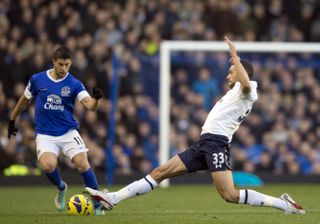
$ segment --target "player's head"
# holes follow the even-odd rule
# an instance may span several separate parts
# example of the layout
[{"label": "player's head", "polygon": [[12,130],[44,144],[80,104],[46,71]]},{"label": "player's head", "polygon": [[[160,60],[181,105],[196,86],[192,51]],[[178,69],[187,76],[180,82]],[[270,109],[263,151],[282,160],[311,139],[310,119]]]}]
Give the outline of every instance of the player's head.
[{"label": "player's head", "polygon": [[[230,88],[233,88],[236,82],[236,79],[234,70],[234,66],[232,65],[229,70],[228,72],[227,79],[228,84]],[[254,72],[253,67],[251,63],[245,60],[240,60],[240,62],[244,68],[247,73],[249,77],[250,80]]]},{"label": "player's head", "polygon": [[56,75],[60,78],[62,78],[66,76],[71,66],[72,62],[72,55],[71,51],[67,47],[63,46],[56,49],[53,55],[53,62],[54,68]]}]

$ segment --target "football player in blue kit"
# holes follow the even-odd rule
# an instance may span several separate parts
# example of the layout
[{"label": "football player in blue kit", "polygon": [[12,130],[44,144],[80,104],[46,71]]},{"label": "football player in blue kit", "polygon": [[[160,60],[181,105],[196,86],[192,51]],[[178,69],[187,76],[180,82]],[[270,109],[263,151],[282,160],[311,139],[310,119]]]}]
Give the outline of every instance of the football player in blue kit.
[{"label": "football player in blue kit", "polygon": [[[55,50],[52,61],[54,68],[32,75],[26,88],[11,114],[8,127],[8,139],[12,135],[16,135],[17,129],[14,124],[17,118],[27,107],[33,98],[35,98],[35,118],[36,140],[37,157],[41,167],[52,184],[56,185],[58,189],[54,202],[57,209],[61,212],[65,207],[65,197],[67,186],[61,177],[57,167],[58,157],[60,151],[71,160],[84,181],[85,186],[98,190],[98,184],[96,176],[90,166],[87,156],[88,149],[85,145],[77,129],[79,125],[73,116],[75,100],[77,100],[89,110],[96,111],[99,106],[99,99],[103,97],[103,93],[101,89],[97,88],[93,89],[92,93],[93,99],[89,94],[82,83],[69,73],[72,62],[72,55],[70,50],[63,46]],[[94,201],[95,215],[101,215],[105,213],[98,202]]]},{"label": "football player in blue kit", "polygon": [[114,206],[123,200],[150,192],[157,187],[162,180],[182,175],[199,170],[207,170],[211,172],[211,175],[220,196],[227,202],[257,206],[267,206],[276,208],[290,214],[301,214],[305,213],[302,207],[298,204],[286,193],[282,194],[279,198],[266,195],[250,189],[243,189],[239,190],[235,189],[232,176],[232,170],[230,166],[230,149],[229,145],[232,139],[234,133],[251,110],[254,102],[258,99],[257,88],[257,82],[249,80],[253,74],[253,67],[249,62],[241,60],[238,56],[234,44],[225,36],[225,41],[229,47],[231,66],[226,78],[230,89],[214,106],[209,113],[207,118],[202,128],[200,139],[185,151],[173,157],[167,162],[154,170],[147,176],[130,184],[116,192],[103,192],[87,187],[85,189],[88,193],[102,204],[107,210],[111,210]]}]

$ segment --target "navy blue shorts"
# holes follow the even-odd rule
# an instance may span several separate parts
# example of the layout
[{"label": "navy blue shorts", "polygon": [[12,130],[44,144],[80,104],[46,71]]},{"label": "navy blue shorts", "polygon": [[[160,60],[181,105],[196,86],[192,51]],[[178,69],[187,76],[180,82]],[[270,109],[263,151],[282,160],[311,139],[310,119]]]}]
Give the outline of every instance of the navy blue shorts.
[{"label": "navy blue shorts", "polygon": [[220,135],[211,134],[207,133],[200,136],[200,140],[193,144],[190,148],[183,152],[178,155],[184,164],[187,168],[189,172],[194,172],[200,170],[207,170],[211,172],[230,170],[232,170],[230,163],[230,150],[228,141],[227,137]]}]

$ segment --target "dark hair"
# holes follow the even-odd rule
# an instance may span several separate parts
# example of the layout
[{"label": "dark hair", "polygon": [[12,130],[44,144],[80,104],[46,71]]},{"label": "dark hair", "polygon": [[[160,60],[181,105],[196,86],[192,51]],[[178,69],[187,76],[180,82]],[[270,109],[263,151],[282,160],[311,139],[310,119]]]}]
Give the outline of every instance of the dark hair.
[{"label": "dark hair", "polygon": [[70,49],[64,46],[60,46],[62,47],[57,48],[54,53],[53,55],[53,59],[72,59],[72,54]]},{"label": "dark hair", "polygon": [[245,60],[240,60],[240,62],[248,74],[250,80],[252,78],[254,71],[253,67],[251,63]]}]

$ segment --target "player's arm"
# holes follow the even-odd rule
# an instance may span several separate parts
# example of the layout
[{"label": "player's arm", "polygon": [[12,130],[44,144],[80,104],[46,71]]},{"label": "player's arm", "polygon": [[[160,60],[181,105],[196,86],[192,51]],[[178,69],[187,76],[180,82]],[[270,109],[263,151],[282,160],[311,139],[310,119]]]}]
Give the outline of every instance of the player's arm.
[{"label": "player's arm", "polygon": [[28,99],[25,95],[22,95],[19,100],[11,114],[10,119],[11,120],[16,120],[16,119],[27,107],[30,104],[31,100],[32,99]]},{"label": "player's arm", "polygon": [[99,105],[99,100],[92,98],[89,96],[86,97],[80,101],[82,105],[84,105],[88,110],[95,111],[98,109]]},{"label": "player's arm", "polygon": [[101,89],[97,88],[93,88],[92,94],[93,98],[91,96],[87,96],[85,97],[80,101],[82,105],[84,105],[88,110],[95,111],[98,109],[99,105],[99,99],[103,97],[103,93]]},{"label": "player's arm", "polygon": [[15,121],[20,114],[25,110],[30,103],[31,102],[31,98],[29,99],[24,95],[22,95],[19,100],[11,114],[9,119],[8,130],[8,137],[10,140],[11,135],[16,135],[16,133],[18,130],[15,126]]},{"label": "player's arm", "polygon": [[234,71],[236,75],[236,81],[240,82],[241,86],[241,89],[243,93],[249,93],[251,90],[250,80],[248,75],[246,71],[242,65],[238,56],[237,53],[235,46],[226,36],[225,38],[225,42],[228,44],[229,48],[229,52],[231,59],[230,59],[232,64],[234,65]]}]

